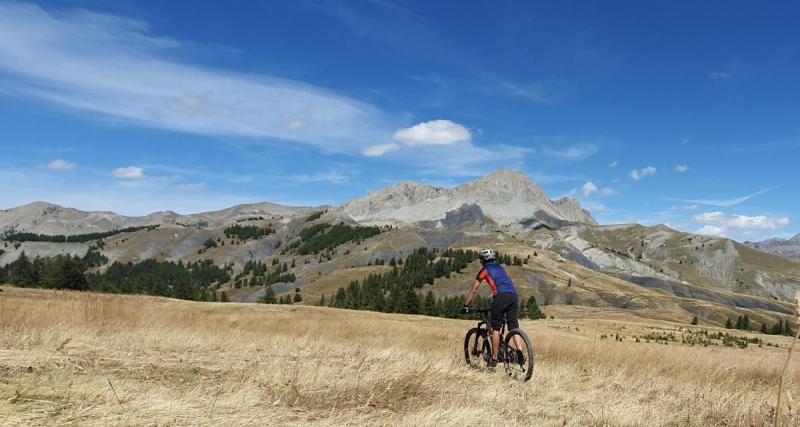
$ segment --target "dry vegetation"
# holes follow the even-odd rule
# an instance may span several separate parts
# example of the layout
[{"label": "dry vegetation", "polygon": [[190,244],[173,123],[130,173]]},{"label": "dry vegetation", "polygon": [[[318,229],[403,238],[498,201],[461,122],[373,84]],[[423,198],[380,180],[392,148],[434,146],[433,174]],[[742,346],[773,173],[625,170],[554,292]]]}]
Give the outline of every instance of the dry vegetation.
[{"label": "dry vegetation", "polygon": [[[708,347],[636,342],[631,338],[654,330],[677,331],[679,325],[633,318],[621,311],[583,310],[579,307],[550,307],[554,320],[521,323],[534,340],[538,358],[534,379],[528,383],[509,382],[500,372],[486,373],[464,367],[461,350],[463,334],[473,322],[309,307],[183,302],[155,298],[28,290],[5,287],[0,295],[0,425],[80,424],[147,425],[677,425],[770,425],[778,378],[789,340],[781,337],[765,337],[782,347]],[[800,397],[797,362],[791,364],[784,389]]]}]

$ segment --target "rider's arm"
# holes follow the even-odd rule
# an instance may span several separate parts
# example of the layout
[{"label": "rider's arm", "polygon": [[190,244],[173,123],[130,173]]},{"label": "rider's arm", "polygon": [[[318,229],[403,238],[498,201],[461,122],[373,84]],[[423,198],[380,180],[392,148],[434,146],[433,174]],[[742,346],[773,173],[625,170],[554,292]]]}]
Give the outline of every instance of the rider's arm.
[{"label": "rider's arm", "polygon": [[465,306],[469,306],[477,294],[481,281],[475,278],[472,288],[465,301]]}]

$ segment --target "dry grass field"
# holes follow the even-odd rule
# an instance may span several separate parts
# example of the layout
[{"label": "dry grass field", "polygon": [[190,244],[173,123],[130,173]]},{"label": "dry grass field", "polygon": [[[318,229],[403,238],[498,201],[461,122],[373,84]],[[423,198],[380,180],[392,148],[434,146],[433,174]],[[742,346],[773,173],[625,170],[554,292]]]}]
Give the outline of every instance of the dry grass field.
[{"label": "dry grass field", "polygon": [[[681,325],[643,320],[618,311],[584,309],[575,306],[547,307],[554,320],[521,323],[534,342],[538,357],[534,379],[528,383],[511,382],[500,372],[475,371],[463,366],[462,335],[474,322],[299,306],[183,302],[157,298],[3,288],[0,294],[0,425],[553,425],[681,425],[771,425],[779,374],[790,341],[785,337],[767,337],[780,347],[751,345],[746,348],[636,342],[634,337],[656,332],[682,334]],[[795,361],[786,376],[791,396],[800,396],[799,367]]]}]

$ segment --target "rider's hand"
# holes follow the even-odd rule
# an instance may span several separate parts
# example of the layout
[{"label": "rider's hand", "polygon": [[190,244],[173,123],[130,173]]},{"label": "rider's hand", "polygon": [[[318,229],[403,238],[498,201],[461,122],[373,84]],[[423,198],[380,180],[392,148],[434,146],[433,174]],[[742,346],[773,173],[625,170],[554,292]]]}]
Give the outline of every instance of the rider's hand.
[{"label": "rider's hand", "polygon": [[461,312],[462,314],[466,314],[469,313],[469,306],[465,305],[462,308]]}]

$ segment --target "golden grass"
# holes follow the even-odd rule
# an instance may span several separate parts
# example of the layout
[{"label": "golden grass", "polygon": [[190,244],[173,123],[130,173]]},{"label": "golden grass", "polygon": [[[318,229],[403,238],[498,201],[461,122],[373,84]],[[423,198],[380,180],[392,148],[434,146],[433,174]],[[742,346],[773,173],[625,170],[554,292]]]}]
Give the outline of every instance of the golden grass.
[{"label": "golden grass", "polygon": [[[185,302],[154,298],[5,288],[0,295],[0,425],[567,425],[766,425],[772,423],[774,398],[789,339],[774,337],[784,348],[754,347],[743,349],[635,343],[630,337],[653,328],[675,329],[678,325],[645,321],[617,314],[612,321],[593,318],[521,322],[533,340],[538,358],[533,381],[526,383],[511,382],[499,372],[489,373],[465,368],[462,353],[463,334],[474,322],[309,307]],[[793,363],[786,376],[784,389],[798,395],[798,367]],[[623,342],[597,339],[600,333],[619,333],[627,337]]]}]

